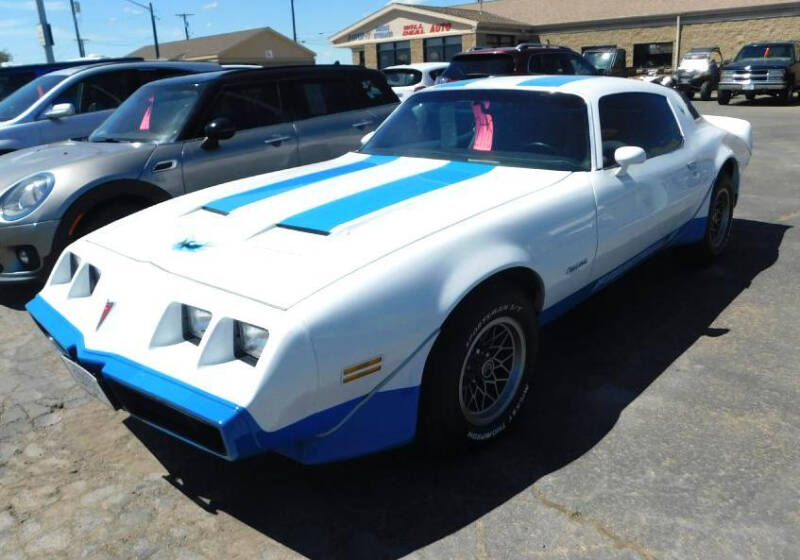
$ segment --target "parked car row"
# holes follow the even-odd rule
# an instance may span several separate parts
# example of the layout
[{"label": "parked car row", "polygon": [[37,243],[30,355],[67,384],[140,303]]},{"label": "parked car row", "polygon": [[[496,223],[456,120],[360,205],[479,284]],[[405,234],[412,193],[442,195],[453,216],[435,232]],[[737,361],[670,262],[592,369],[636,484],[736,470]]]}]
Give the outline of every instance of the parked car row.
[{"label": "parked car row", "polygon": [[10,152],[0,158],[0,283],[41,280],[65,246],[95,229],[155,203],[225,181],[330,159],[356,148],[364,134],[373,130],[394,108],[398,100],[380,72],[357,67],[335,66],[310,66],[263,69],[224,69],[215,64],[151,62],[110,65],[62,70],[38,78],[0,103],[0,109],[17,114],[0,126],[0,145]]}]

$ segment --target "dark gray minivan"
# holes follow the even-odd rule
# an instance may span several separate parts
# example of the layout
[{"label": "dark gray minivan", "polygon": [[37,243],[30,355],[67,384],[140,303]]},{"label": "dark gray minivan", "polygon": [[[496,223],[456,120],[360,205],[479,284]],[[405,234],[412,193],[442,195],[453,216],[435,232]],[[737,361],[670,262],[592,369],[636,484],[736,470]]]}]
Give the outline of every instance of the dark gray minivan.
[{"label": "dark gray minivan", "polygon": [[399,103],[381,72],[354,66],[332,65],[227,70],[160,80],[142,86],[85,140],[62,142],[24,149],[0,157],[0,284],[41,279],[64,247],[70,242],[110,222],[168,198],[227,181],[333,158],[359,147],[361,138],[380,124]]}]

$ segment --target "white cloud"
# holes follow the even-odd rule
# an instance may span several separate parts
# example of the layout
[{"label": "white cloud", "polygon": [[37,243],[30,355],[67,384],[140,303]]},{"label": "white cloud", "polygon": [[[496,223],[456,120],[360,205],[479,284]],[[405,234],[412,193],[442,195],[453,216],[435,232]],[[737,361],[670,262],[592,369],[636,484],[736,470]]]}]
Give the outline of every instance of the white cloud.
[{"label": "white cloud", "polygon": [[[0,10],[29,10],[31,11],[36,10],[36,5],[34,1],[21,1],[5,0],[0,2]],[[59,0],[45,2],[45,7],[46,11],[60,11],[67,10],[67,3]]]},{"label": "white cloud", "polygon": [[123,7],[123,12],[130,15],[140,15],[144,12],[143,11],[134,7],[126,6]]},{"label": "white cloud", "polygon": [[204,5],[203,6],[203,10],[214,10],[218,8],[220,3],[216,0],[214,0]]}]

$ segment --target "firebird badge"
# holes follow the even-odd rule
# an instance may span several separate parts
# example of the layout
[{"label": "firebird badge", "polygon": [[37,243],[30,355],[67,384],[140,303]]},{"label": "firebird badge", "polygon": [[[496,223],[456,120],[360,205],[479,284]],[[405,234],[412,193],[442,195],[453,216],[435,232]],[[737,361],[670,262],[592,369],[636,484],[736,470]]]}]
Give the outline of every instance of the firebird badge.
[{"label": "firebird badge", "polygon": [[95,330],[98,330],[105,320],[113,308],[116,303],[109,300],[107,300],[106,304],[105,304],[100,317],[97,325]]}]

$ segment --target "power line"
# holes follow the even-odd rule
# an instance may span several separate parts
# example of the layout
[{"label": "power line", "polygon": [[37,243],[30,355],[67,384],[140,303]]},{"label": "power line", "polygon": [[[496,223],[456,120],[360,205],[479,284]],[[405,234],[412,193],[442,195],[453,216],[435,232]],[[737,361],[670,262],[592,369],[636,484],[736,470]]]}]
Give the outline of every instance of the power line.
[{"label": "power line", "polygon": [[155,18],[152,2],[149,2],[145,5],[134,0],[123,0],[129,3],[149,11],[150,15],[153,34],[156,59],[160,58],[160,52],[158,39]]},{"label": "power line", "polygon": [[182,18],[184,26],[185,36],[186,40],[189,40],[190,36],[189,29],[188,17],[196,15],[192,13],[179,13],[175,16]]}]

